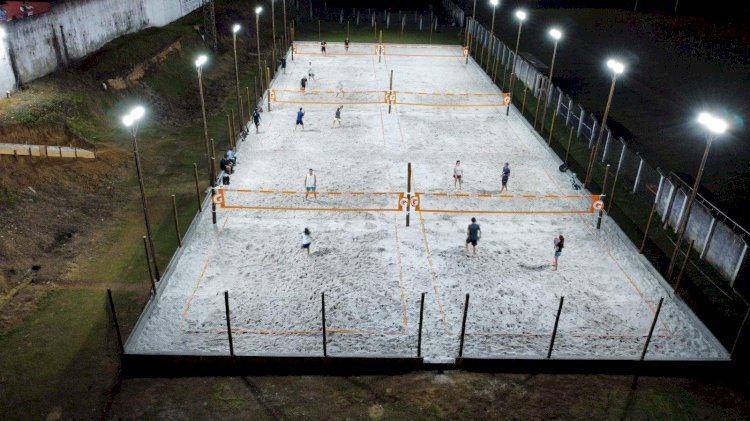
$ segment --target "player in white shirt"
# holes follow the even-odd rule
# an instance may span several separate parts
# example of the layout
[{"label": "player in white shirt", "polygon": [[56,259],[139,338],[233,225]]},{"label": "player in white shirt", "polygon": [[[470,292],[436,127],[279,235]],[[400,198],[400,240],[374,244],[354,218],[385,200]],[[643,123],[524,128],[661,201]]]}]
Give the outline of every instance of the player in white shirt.
[{"label": "player in white shirt", "polygon": [[310,253],[310,248],[312,241],[310,230],[306,227],[303,232],[302,239],[302,248],[306,249],[307,253],[308,257]]},{"label": "player in white shirt", "polygon": [[304,183],[306,191],[305,198],[306,202],[308,199],[308,197],[311,192],[313,193],[314,199],[317,203],[317,194],[316,190],[317,186],[317,180],[312,168],[310,168],[308,174],[306,174]]},{"label": "player in white shirt", "polygon": [[315,75],[313,71],[312,64],[312,62],[309,62],[308,77],[310,81],[315,80]]},{"label": "player in white shirt", "polygon": [[461,160],[457,161],[456,160],[456,164],[454,168],[453,179],[454,177],[454,188],[458,187],[460,191],[462,186],[463,168],[460,161]]},{"label": "player in white shirt", "polygon": [[345,91],[344,93],[343,85],[341,81],[339,81],[337,87],[337,92],[335,96],[336,97],[340,96],[338,95],[340,94],[343,98],[345,95]]}]

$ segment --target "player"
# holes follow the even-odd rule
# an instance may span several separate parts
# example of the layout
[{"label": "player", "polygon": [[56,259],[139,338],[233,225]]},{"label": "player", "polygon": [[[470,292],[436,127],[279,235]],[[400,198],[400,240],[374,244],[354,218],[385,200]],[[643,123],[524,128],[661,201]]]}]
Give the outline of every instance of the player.
[{"label": "player", "polygon": [[281,57],[280,59],[280,63],[283,74],[286,74],[286,63],[287,65],[286,57]]},{"label": "player", "polygon": [[313,71],[312,64],[312,62],[309,62],[308,77],[310,81],[316,80],[315,79],[315,75]]},{"label": "player", "polygon": [[260,115],[258,108],[255,108],[255,109],[252,115],[253,121],[256,128],[256,134],[258,134],[259,133]]},{"label": "player", "polygon": [[327,45],[326,41],[322,41],[321,44],[321,51],[324,56],[326,55],[326,49]]},{"label": "player", "polygon": [[507,183],[511,173],[508,162],[506,162],[502,170],[502,186],[500,192],[507,191]]},{"label": "player", "polygon": [[312,168],[310,168],[308,174],[306,174],[305,179],[304,185],[306,190],[305,198],[306,202],[310,193],[312,192],[315,201],[317,202],[317,194],[316,190],[317,186],[317,180]]},{"label": "player", "polygon": [[345,48],[345,52],[347,52],[348,54],[349,49],[350,41],[348,37],[344,39]]},{"label": "player", "polygon": [[565,240],[562,234],[558,234],[560,235],[554,239],[554,255],[553,270],[558,270],[558,259],[561,255],[562,251],[564,247],[564,242]]},{"label": "player", "polygon": [[336,97],[338,97],[340,94],[342,97],[343,98],[345,94],[344,92],[343,85],[341,81],[339,81],[337,87],[337,92],[335,96]]},{"label": "player", "polygon": [[302,241],[302,249],[306,249],[308,257],[310,254],[310,248],[312,241],[310,230],[306,227],[303,232]]},{"label": "player", "polygon": [[301,91],[305,93],[306,87],[308,80],[307,78],[303,76],[303,78],[301,80]]},{"label": "player", "polygon": [[305,114],[302,108],[299,108],[299,110],[297,113],[297,117],[295,127],[294,131],[295,130],[296,131],[297,126],[302,126],[302,131],[304,131],[304,125],[303,118]]},{"label": "player", "polygon": [[462,185],[463,169],[460,160],[455,162],[457,163],[456,164],[454,168],[453,179],[454,177],[454,187],[455,189],[457,185],[459,190],[461,190]]},{"label": "player", "polygon": [[470,242],[473,247],[473,255],[476,256],[476,247],[478,242],[481,237],[481,233],[480,226],[476,222],[476,218],[472,217],[471,220],[472,223],[468,226],[467,231],[467,236],[465,244],[465,250],[468,257],[468,246]]},{"label": "player", "polygon": [[342,127],[341,118],[341,111],[343,107],[343,105],[341,105],[336,109],[332,127],[333,129],[338,122],[339,127]]}]

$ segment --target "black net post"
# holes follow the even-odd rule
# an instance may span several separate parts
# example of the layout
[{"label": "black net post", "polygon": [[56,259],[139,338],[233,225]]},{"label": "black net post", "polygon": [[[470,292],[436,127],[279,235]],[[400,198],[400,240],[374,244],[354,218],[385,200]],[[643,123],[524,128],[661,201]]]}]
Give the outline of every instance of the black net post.
[{"label": "black net post", "polygon": [[550,359],[551,357],[558,328],[559,320],[563,306],[564,302],[564,296],[561,296],[559,305],[554,325],[550,343],[547,356],[547,359]]},{"label": "black net post", "polygon": [[466,295],[462,323],[461,333],[460,337],[459,358],[462,358],[463,354],[464,343],[465,331],[467,317],[469,302],[470,294],[467,293]]},{"label": "black net post", "polygon": [[326,331],[326,327],[325,304],[325,294],[321,292],[321,301],[322,307],[321,305],[322,315],[322,327],[323,347],[323,351],[324,357],[327,357]]},{"label": "black net post", "polygon": [[422,334],[423,322],[424,302],[425,296],[425,292],[421,293],[420,307],[419,326],[418,333],[417,354],[417,358],[421,357]]},{"label": "black net post", "polygon": [[228,291],[225,291],[224,293],[225,311],[229,345],[230,350],[230,354],[233,358],[234,356],[233,339],[230,318],[230,313],[229,300]]},{"label": "black net post", "polygon": [[[663,297],[661,297],[654,315],[654,318],[650,327],[648,335],[639,361],[644,361],[647,350],[651,340],[654,329],[658,319],[663,302]],[[636,389],[639,376],[636,372],[631,387],[632,391]]]},{"label": "black net post", "polygon": [[107,289],[108,300],[110,308],[117,337],[118,343],[118,347],[120,355],[124,354],[124,347],[120,329],[114,304],[111,289]]},{"label": "black net post", "polygon": [[156,288],[155,286],[153,274],[150,261],[150,257],[148,245],[147,238],[146,236],[143,236],[143,240],[148,269],[149,277],[153,294],[156,295]]}]

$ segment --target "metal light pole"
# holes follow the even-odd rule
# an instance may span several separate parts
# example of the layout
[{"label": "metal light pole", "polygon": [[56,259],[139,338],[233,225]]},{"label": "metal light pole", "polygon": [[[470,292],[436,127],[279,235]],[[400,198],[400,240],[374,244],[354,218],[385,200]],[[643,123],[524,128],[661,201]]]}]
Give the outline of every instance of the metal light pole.
[{"label": "metal light pole", "polygon": [[[206,154],[208,165],[209,178],[210,178],[210,167],[211,157],[209,145],[209,141],[207,129],[207,123],[205,103],[203,91],[202,80],[202,68],[207,60],[207,56],[201,55],[196,59],[195,64],[198,74],[199,88],[201,103],[203,123]],[[209,180],[209,185],[213,185],[213,181]]]},{"label": "metal light pole", "polygon": [[151,249],[151,256],[155,274],[157,281],[160,280],[160,272],[157,264],[156,255],[156,251],[153,244],[153,240],[148,213],[148,208],[140,161],[137,144],[137,138],[138,122],[145,114],[145,109],[140,106],[133,108],[130,113],[122,118],[123,124],[129,129],[132,136],[132,141],[133,151],[140,191],[145,223],[149,245]]},{"label": "metal light pole", "polygon": [[286,48],[288,45],[287,23],[286,8],[286,0],[283,0],[283,20],[284,38],[285,46],[283,55],[284,54],[285,56]]},{"label": "metal light pole", "polygon": [[260,45],[259,42],[259,16],[263,8],[259,6],[255,8],[256,20],[256,40],[257,44],[258,66],[258,76],[261,80],[261,86],[262,84],[262,79],[263,73],[261,65]]},{"label": "metal light pole", "polygon": [[548,82],[544,94],[544,99],[545,103],[541,122],[541,126],[540,133],[543,132],[545,119],[548,106],[554,71],[554,68],[558,43],[558,42],[562,35],[561,31],[555,28],[554,28],[549,31],[549,35],[554,39],[554,44],[553,53],[550,70]]},{"label": "metal light pole", "polygon": [[[490,4],[492,5],[493,9],[493,11],[491,25],[490,35],[494,35],[494,28],[495,16],[496,8],[499,4],[499,0],[490,0]],[[489,49],[490,49],[489,45],[487,45],[487,59],[489,62]]]},{"label": "metal light pole", "polygon": [[[674,251],[671,259],[667,278],[671,277],[676,261],[677,256],[691,213],[692,205],[697,193],[709,152],[711,146],[716,136],[725,132],[727,128],[727,123],[721,119],[717,118],[710,114],[704,112],[699,115],[698,122],[707,129],[707,141],[706,146],[690,197],[686,205],[685,214],[680,223],[677,233],[677,239]],[[686,260],[690,257],[686,255]]]},{"label": "metal light pole", "polygon": [[[515,70],[517,59],[523,22],[526,20],[527,16],[526,12],[522,10],[517,10],[515,14],[517,19],[519,20],[519,24],[516,43],[515,48],[514,58],[512,64],[511,75],[509,85],[509,91],[508,91],[512,98],[513,94],[514,78],[515,74]],[[508,116],[511,104],[512,101],[508,103],[506,110],[506,116]]]},{"label": "metal light pole", "polygon": [[235,65],[236,83],[237,98],[238,102],[240,121],[244,127],[243,115],[243,108],[240,90],[239,75],[238,70],[237,47],[237,34],[241,28],[239,24],[234,24],[232,29],[233,35],[234,61]]},{"label": "metal light pole", "polygon": [[594,162],[604,133],[613,95],[617,77],[624,72],[624,65],[616,60],[611,59],[607,61],[607,66],[611,69],[613,73],[611,86],[607,102],[601,124],[597,140],[591,153],[586,175],[584,182],[584,186],[588,187],[591,181],[593,174]]},{"label": "metal light pole", "polygon": [[[473,5],[472,21],[476,19],[476,0],[474,0]],[[469,32],[467,27],[466,34],[466,46],[468,49],[469,39]]]}]

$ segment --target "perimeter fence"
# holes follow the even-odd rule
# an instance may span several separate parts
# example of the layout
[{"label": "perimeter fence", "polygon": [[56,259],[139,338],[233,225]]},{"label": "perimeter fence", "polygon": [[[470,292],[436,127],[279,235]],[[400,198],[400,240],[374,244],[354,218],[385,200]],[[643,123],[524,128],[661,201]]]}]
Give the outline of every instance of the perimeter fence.
[{"label": "perimeter fence", "polygon": [[[592,159],[591,181],[587,187],[592,191],[605,195],[606,211],[654,266],[675,289],[726,347],[734,351],[743,343],[741,331],[749,314],[749,305],[740,292],[750,289],[750,265],[748,261],[748,237],[750,233],[699,194],[694,202],[677,263],[671,274],[668,269],[676,242],[676,230],[686,213],[686,203],[693,189],[671,171],[652,166],[621,137],[617,138],[607,126],[603,128],[595,116],[576,103],[546,76],[520,55],[516,59],[514,51],[477,21],[468,16],[463,38],[471,56],[503,91],[511,93],[511,101],[533,128],[559,156],[569,171],[583,180]],[[456,7],[453,2],[446,0],[448,11]],[[596,144],[603,129],[601,144]]]}]

